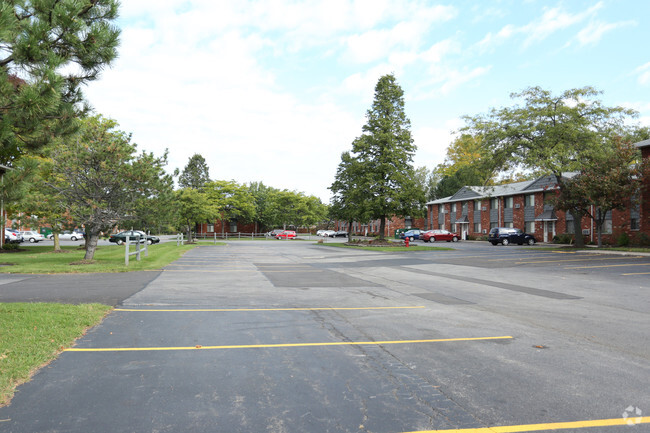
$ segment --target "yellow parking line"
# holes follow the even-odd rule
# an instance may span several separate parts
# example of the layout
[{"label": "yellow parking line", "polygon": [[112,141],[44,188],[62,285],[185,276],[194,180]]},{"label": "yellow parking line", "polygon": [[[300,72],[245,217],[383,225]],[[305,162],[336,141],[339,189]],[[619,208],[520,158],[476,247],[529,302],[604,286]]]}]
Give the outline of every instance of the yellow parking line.
[{"label": "yellow parking line", "polygon": [[650,272],[642,272],[638,273],[626,273],[620,274],[624,276],[639,275],[650,275]]},{"label": "yellow parking line", "polygon": [[650,263],[635,263],[633,264],[619,264],[605,265],[583,266],[573,266],[565,267],[565,269],[581,269],[596,268],[615,267],[636,266],[650,266]]},{"label": "yellow parking line", "polygon": [[[515,263],[517,264],[526,264],[549,263],[562,263],[580,261],[586,261],[583,259],[567,259],[563,260],[550,260],[528,261],[521,261]],[[588,261],[594,261],[617,260],[621,260],[621,257],[609,257],[607,258],[603,258],[591,259]],[[631,256],[626,259],[634,259],[643,258],[643,256]]]},{"label": "yellow parking line", "polygon": [[283,308],[251,308],[229,309],[137,309],[117,308],[113,311],[130,312],[240,312],[263,311],[309,311],[332,310],[376,310],[399,309],[421,309],[426,307],[424,306],[400,306],[396,307],[305,307]]},{"label": "yellow parking line", "polygon": [[[584,421],[566,422],[520,425],[460,429],[432,430],[407,432],[404,433],[433,433],[437,432],[456,433],[512,433],[553,430],[574,429],[611,426],[629,426],[628,420],[621,418],[613,419],[587,420]],[[650,423],[650,417],[644,417],[640,419],[634,418],[629,420],[633,425]]]},{"label": "yellow parking line", "polygon": [[496,337],[453,338],[448,339],[412,340],[382,341],[339,342],[301,343],[267,344],[245,345],[203,346],[201,345],[186,347],[153,347],[111,348],[73,348],[65,349],[66,352],[114,352],[137,351],[156,351],[201,350],[263,348],[311,347],[338,346],[361,345],[378,345],[401,344],[431,343],[442,342],[476,341],[483,340],[513,339],[513,336],[498,336]]}]

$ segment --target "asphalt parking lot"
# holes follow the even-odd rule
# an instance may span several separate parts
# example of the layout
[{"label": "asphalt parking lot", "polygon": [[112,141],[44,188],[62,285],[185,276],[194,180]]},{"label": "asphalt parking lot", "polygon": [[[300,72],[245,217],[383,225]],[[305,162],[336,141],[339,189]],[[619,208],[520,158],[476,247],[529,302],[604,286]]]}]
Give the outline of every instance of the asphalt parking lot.
[{"label": "asphalt parking lot", "polygon": [[[650,277],[650,257],[552,251],[543,247],[493,246],[478,242],[437,243],[455,250],[385,253],[334,248],[301,241],[241,241],[222,246],[197,248],[158,273],[132,274],[133,281],[112,305],[119,307],[71,348],[19,389],[10,406],[0,408],[0,430],[8,432],[425,432],[432,431],[481,432],[551,431],[600,433],[650,431]],[[0,301],[19,300],[21,293],[29,293],[30,301],[38,300],[38,292],[67,291],[63,277],[0,275]],[[109,276],[99,275],[88,291],[78,290],[78,296],[105,296],[116,288]]]}]

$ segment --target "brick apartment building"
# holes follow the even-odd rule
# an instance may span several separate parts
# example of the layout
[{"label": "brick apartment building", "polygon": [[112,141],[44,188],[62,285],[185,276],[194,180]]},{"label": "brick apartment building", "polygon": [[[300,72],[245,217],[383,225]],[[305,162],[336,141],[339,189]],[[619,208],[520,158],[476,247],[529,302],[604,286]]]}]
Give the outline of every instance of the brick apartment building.
[{"label": "brick apartment building", "polygon": [[[534,180],[491,187],[466,186],[457,191],[454,195],[427,203],[428,212],[427,221],[427,229],[445,229],[458,232],[464,240],[471,236],[485,236],[492,227],[513,227],[520,228],[536,237],[538,241],[551,242],[557,234],[572,233],[573,229],[572,215],[555,209],[548,202],[557,187],[555,176],[545,176]],[[625,232],[633,239],[642,234],[650,236],[650,177],[642,180],[645,186],[640,205],[632,206],[622,211],[613,211],[608,213],[603,232],[603,242],[615,243],[621,233]],[[582,233],[588,242],[595,242],[597,236],[595,224],[591,218],[585,218],[582,223]],[[643,158],[650,158],[650,140],[645,140],[635,144],[641,149]]]}]

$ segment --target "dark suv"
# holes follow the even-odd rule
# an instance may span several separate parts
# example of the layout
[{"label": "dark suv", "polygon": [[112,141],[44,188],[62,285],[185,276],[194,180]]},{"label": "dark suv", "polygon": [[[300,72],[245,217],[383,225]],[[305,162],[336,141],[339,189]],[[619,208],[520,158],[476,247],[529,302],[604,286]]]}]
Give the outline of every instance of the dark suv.
[{"label": "dark suv", "polygon": [[511,243],[516,243],[520,245],[524,244],[533,245],[536,243],[536,239],[532,235],[524,233],[521,229],[511,228],[500,227],[496,228],[492,228],[488,235],[488,241],[494,245],[500,243],[505,246]]}]

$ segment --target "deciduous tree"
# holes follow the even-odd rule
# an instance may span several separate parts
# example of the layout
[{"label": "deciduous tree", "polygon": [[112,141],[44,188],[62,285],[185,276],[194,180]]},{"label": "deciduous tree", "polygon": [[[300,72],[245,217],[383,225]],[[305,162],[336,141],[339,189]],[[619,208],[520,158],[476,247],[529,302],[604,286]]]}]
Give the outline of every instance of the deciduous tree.
[{"label": "deciduous tree", "polygon": [[[634,115],[633,111],[618,107],[606,107],[596,98],[601,93],[590,87],[568,90],[558,95],[554,95],[550,92],[539,87],[532,87],[510,96],[523,100],[523,105],[490,110],[489,114],[472,117],[465,117],[466,125],[463,132],[482,137],[482,142],[493,166],[505,171],[518,167],[534,170],[555,175],[560,191],[570,187],[564,180],[563,174],[567,172],[578,171],[582,168],[583,161],[591,159],[602,152],[608,140],[613,134],[622,132],[625,128],[624,123],[627,118]],[[581,233],[581,221],[584,215],[579,208],[564,209],[571,212],[574,217],[575,232]],[[579,235],[576,239],[578,245],[582,244],[582,239]]]},{"label": "deciduous tree", "polygon": [[52,166],[51,177],[47,182],[64,205],[72,220],[86,229],[86,249],[85,260],[92,260],[100,233],[111,230],[120,222],[132,218],[136,215],[141,203],[151,200],[171,188],[171,179],[165,175],[166,156],[160,157],[144,152],[137,154],[137,145],[131,142],[131,135],[120,131],[116,122],[99,116],[83,119],[80,131],[51,150]]}]

